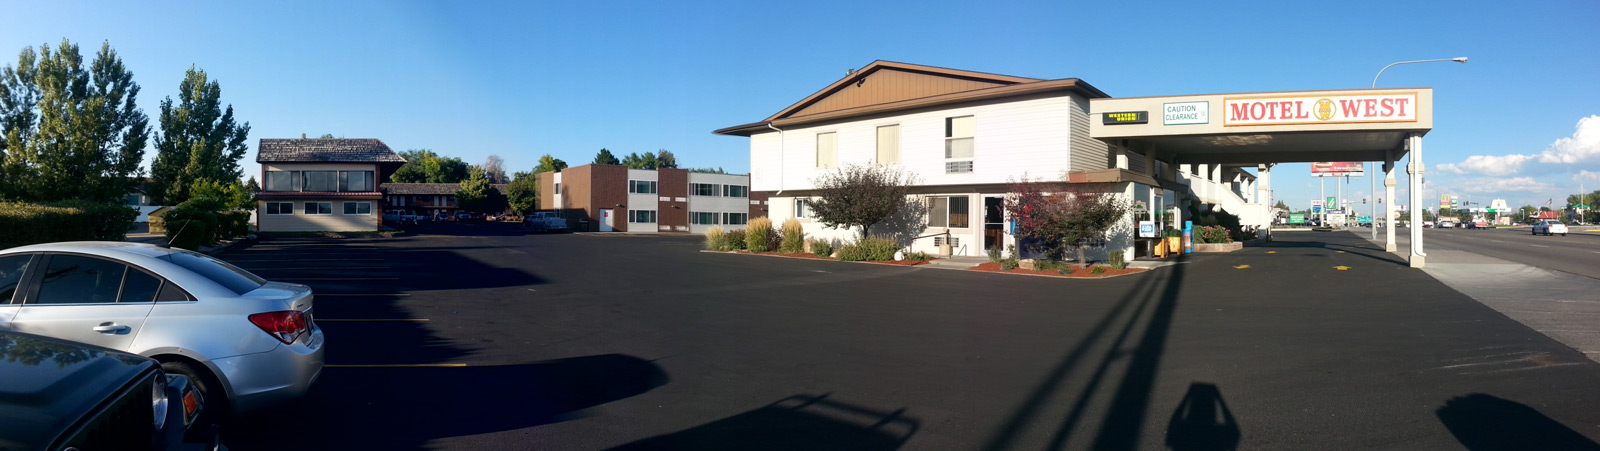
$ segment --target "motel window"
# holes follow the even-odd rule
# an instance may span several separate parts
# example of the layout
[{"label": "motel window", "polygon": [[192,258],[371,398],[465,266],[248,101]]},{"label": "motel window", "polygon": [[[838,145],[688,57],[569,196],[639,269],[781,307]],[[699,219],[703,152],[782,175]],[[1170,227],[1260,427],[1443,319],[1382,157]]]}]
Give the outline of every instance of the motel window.
[{"label": "motel window", "polygon": [[629,223],[653,223],[657,222],[657,210],[629,210]]},{"label": "motel window", "polygon": [[698,225],[718,225],[718,214],[714,212],[691,212],[691,223]]},{"label": "motel window", "polygon": [[809,201],[806,199],[796,199],[795,202],[794,217],[798,219],[805,219],[810,217],[810,213]]},{"label": "motel window", "polygon": [[973,116],[945,118],[945,147],[946,173],[969,173],[973,171],[974,145],[974,123]]},{"label": "motel window", "polygon": [[303,180],[302,191],[325,192],[332,192],[337,190],[337,171],[302,171]]},{"label": "motel window", "polygon": [[747,223],[748,219],[748,213],[723,213],[723,224],[732,225],[743,225]]},{"label": "motel window", "polygon": [[356,192],[370,192],[375,190],[374,179],[374,173],[371,171],[341,171],[338,173],[339,179],[339,191]]},{"label": "motel window", "polygon": [[713,184],[691,183],[691,194],[695,196],[718,196],[719,189],[717,184]]},{"label": "motel window", "polygon": [[877,140],[876,163],[881,164],[899,164],[900,132],[899,124],[877,127]]},{"label": "motel window", "polygon": [[291,202],[266,202],[266,215],[294,215],[294,204]]},{"label": "motel window", "polygon": [[929,215],[927,225],[931,227],[962,228],[967,228],[969,224],[968,218],[969,214],[969,198],[965,196],[929,197],[928,202]]},{"label": "motel window", "polygon": [[306,202],[304,208],[304,214],[309,215],[332,215],[332,202]]},{"label": "motel window", "polygon": [[553,186],[553,194],[559,195],[561,192],[561,184],[559,183],[554,183]]},{"label": "motel window", "polygon": [[371,215],[371,202],[343,202],[343,215]]},{"label": "motel window", "polygon": [[826,133],[820,133],[816,135],[816,168],[826,169],[837,166],[836,132],[828,132]]},{"label": "motel window", "polygon": [[267,191],[299,191],[299,171],[268,171],[265,178],[266,186],[263,188]]},{"label": "motel window", "polygon": [[725,197],[742,197],[747,198],[749,195],[749,191],[748,186],[740,185],[724,185],[723,193]]},{"label": "motel window", "polygon": [[658,186],[657,181],[635,180],[630,180],[629,187],[629,193],[646,194],[656,194]]}]

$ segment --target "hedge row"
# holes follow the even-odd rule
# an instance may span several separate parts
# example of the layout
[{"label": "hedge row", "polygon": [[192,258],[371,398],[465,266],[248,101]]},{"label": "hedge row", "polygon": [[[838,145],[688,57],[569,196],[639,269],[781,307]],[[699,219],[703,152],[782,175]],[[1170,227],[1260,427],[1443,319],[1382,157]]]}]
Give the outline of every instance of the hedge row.
[{"label": "hedge row", "polygon": [[217,211],[223,208],[222,204],[206,199],[193,199],[179,205],[162,215],[151,218],[153,228],[164,228],[166,236],[173,247],[193,250],[197,250],[202,246],[224,239],[230,239],[248,234],[250,213],[245,211]]},{"label": "hedge row", "polygon": [[71,200],[49,204],[38,204],[7,202],[0,202],[0,249],[33,244],[66,241],[121,241],[125,239],[127,229],[138,214],[137,210],[123,205],[103,204],[89,201]]}]

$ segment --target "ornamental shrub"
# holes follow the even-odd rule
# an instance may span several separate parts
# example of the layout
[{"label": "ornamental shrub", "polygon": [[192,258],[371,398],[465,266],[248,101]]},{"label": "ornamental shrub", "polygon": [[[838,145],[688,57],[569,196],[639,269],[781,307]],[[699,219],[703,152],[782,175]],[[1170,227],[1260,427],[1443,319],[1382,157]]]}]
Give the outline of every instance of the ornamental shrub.
[{"label": "ornamental shrub", "polygon": [[1106,267],[1097,265],[1090,270],[1091,274],[1103,274],[1107,272]]},{"label": "ornamental shrub", "polygon": [[746,231],[741,229],[728,231],[724,234],[729,250],[746,250]]},{"label": "ornamental shrub", "polygon": [[772,230],[772,224],[770,219],[766,217],[759,217],[748,221],[744,230],[746,243],[744,247],[749,251],[755,253],[766,252],[771,250],[770,245]]},{"label": "ornamental shrub", "polygon": [[1117,250],[1109,253],[1109,264],[1114,269],[1120,270],[1126,268],[1126,263],[1124,254],[1125,250]]},{"label": "ornamental shrub", "polygon": [[832,256],[834,250],[827,240],[813,240],[811,243],[811,251],[817,256],[827,258]]},{"label": "ornamental shrub", "polygon": [[871,237],[862,239],[845,245],[839,251],[840,255],[839,260],[844,261],[884,261],[893,260],[894,254],[899,248],[899,244],[892,239]]},{"label": "ornamental shrub", "polygon": [[724,235],[724,230],[719,226],[711,226],[705,233],[705,249],[715,251],[724,251],[728,250],[728,246],[727,241]]},{"label": "ornamental shrub", "polygon": [[1231,241],[1230,233],[1228,229],[1222,226],[1204,226],[1199,228],[1196,239],[1199,243],[1226,243]]},{"label": "ornamental shrub", "polygon": [[1018,262],[1015,260],[1003,260],[1000,267],[1003,270],[1008,271],[1014,269],[1018,267]]},{"label": "ornamental shrub", "polygon": [[1003,259],[1000,248],[996,247],[997,248],[991,248],[986,251],[988,257],[991,262],[998,263],[1002,261]]},{"label": "ornamental shrub", "polygon": [[128,227],[137,215],[137,211],[126,206],[73,200],[46,205],[39,204],[0,202],[0,249],[33,244],[66,241],[106,240],[117,241],[124,239]]},{"label": "ornamental shrub", "polygon": [[781,231],[782,238],[779,248],[779,252],[786,253],[799,253],[804,251],[805,242],[804,239],[803,227],[796,218],[789,218],[782,224]]}]

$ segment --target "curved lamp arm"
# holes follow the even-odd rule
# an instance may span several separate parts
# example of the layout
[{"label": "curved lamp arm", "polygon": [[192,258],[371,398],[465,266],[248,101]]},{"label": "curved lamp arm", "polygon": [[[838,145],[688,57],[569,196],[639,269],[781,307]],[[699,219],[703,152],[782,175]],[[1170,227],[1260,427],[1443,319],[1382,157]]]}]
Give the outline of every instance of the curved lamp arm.
[{"label": "curved lamp arm", "polygon": [[1377,80],[1387,69],[1396,65],[1405,64],[1452,61],[1462,63],[1466,63],[1469,59],[1466,57],[1456,57],[1458,58],[1442,59],[1419,60],[1415,61],[1407,61],[1392,63],[1386,66],[1375,76],[1371,87],[1375,89]]}]

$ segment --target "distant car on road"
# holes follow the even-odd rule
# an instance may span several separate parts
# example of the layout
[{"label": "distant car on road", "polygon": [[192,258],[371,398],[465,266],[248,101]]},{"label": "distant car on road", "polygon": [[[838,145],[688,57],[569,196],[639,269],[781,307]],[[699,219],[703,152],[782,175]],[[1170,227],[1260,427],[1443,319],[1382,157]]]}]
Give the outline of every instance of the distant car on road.
[{"label": "distant car on road", "polygon": [[1466,224],[1466,228],[1471,229],[1488,229],[1493,228],[1488,222],[1484,221],[1475,221]]},{"label": "distant car on road", "polygon": [[1532,235],[1538,235],[1542,234],[1547,236],[1557,234],[1564,236],[1568,235],[1568,227],[1561,222],[1549,220],[1545,220],[1533,226],[1531,230]]},{"label": "distant car on road", "polygon": [[539,232],[551,232],[566,231],[568,227],[566,219],[559,216],[559,214],[554,212],[534,212],[524,217],[523,223],[529,230]]},{"label": "distant car on road", "polygon": [[[0,387],[0,448],[52,450],[134,449],[147,450],[213,449],[216,438],[206,425],[195,423],[202,411],[202,399],[189,378],[165,373],[157,361],[128,353],[51,338],[0,330]],[[193,427],[213,446],[184,442],[185,435]]]},{"label": "distant car on road", "polygon": [[303,395],[318,377],[324,365],[325,337],[313,320],[313,292],[309,286],[268,281],[235,266],[200,253],[128,242],[70,242],[32,245],[0,250],[0,329],[64,339],[155,358],[167,373],[187,376],[205,400],[207,415],[221,417],[230,413],[252,411]]}]

